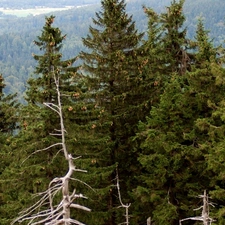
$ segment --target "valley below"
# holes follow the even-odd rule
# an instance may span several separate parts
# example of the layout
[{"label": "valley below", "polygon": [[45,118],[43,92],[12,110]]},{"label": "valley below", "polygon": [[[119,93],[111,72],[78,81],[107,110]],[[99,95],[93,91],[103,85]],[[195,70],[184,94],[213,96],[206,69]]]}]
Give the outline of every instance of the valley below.
[{"label": "valley below", "polygon": [[18,9],[6,8],[0,8],[0,17],[3,18],[12,16],[15,17],[26,17],[32,15],[30,16],[35,16],[43,14],[51,13],[52,12],[63,11],[72,9],[76,9],[77,8],[89,6],[90,5],[81,5],[79,6],[73,6],[57,7],[53,7],[37,6],[34,8],[22,8]]}]

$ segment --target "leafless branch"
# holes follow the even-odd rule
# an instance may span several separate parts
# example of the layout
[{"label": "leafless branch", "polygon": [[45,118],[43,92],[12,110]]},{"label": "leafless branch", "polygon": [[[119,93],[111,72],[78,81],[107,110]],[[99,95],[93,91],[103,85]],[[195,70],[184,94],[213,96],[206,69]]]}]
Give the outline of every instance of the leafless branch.
[{"label": "leafless branch", "polygon": [[[91,211],[90,209],[84,206],[75,203],[76,198],[87,198],[81,194],[76,194],[76,189],[70,194],[69,187],[69,181],[78,181],[87,185],[87,184],[77,179],[73,178],[74,172],[87,172],[86,170],[78,169],[74,166],[74,161],[80,157],[73,158],[71,154],[67,150],[65,140],[65,133],[66,131],[64,127],[62,108],[59,86],[59,77],[56,78],[54,74],[54,78],[56,86],[56,90],[58,98],[58,105],[50,103],[43,103],[48,107],[59,115],[60,125],[61,130],[55,130],[60,133],[50,135],[61,136],[61,142],[52,145],[46,148],[38,150],[31,154],[27,159],[33,155],[39,152],[46,151],[56,146],[61,145],[62,149],[58,151],[56,155],[63,149],[65,159],[68,164],[68,171],[64,176],[55,178],[50,182],[47,190],[43,192],[36,195],[36,197],[41,197],[38,201],[30,207],[22,211],[19,215],[11,224],[18,222],[28,221],[28,225],[39,225],[43,224],[48,225],[70,225],[68,224],[84,225],[84,224],[74,219],[70,218],[70,208],[78,209],[87,211]],[[58,204],[53,205],[54,202],[57,202],[56,195],[61,192],[62,197]]]},{"label": "leafless branch", "polygon": [[40,152],[46,151],[52,148],[63,144],[61,143],[54,143],[56,144],[52,144],[52,145],[42,149],[37,150],[29,155],[25,160],[23,160],[22,164],[31,157],[31,156]]},{"label": "leafless branch", "polygon": [[208,199],[208,195],[206,193],[206,189],[204,192],[204,195],[200,195],[199,197],[203,199],[203,205],[200,207],[196,209],[194,209],[195,211],[198,210],[202,209],[202,214],[201,216],[193,217],[186,218],[179,221],[179,224],[182,225],[182,222],[185,221],[189,220],[202,221],[203,223],[203,225],[211,225],[214,220],[213,219],[209,217],[209,205],[213,206],[214,207],[212,203],[210,203]]},{"label": "leafless branch", "polygon": [[59,115],[60,115],[59,107],[56,105],[52,103],[43,103],[43,104],[55,112]]},{"label": "leafless branch", "polygon": [[70,180],[76,181],[83,184],[89,188],[93,191],[95,192],[95,191],[91,186],[84,182],[78,179],[74,178],[70,178]]},{"label": "leafless branch", "polygon": [[127,204],[125,205],[122,201],[119,182],[118,168],[116,168],[116,175],[117,185],[116,185],[117,187],[119,200],[121,205],[121,207],[125,208],[126,214],[125,213],[126,221],[126,222],[122,224],[130,225],[129,224],[129,208],[131,204]]}]

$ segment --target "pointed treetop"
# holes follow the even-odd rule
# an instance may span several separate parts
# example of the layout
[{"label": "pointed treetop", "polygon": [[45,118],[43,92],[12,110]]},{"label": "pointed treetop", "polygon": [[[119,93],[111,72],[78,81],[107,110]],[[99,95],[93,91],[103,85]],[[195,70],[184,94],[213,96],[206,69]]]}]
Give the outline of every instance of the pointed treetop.
[{"label": "pointed treetop", "polygon": [[46,26],[52,26],[50,25],[54,22],[55,16],[51,15],[50,17],[46,17]]}]

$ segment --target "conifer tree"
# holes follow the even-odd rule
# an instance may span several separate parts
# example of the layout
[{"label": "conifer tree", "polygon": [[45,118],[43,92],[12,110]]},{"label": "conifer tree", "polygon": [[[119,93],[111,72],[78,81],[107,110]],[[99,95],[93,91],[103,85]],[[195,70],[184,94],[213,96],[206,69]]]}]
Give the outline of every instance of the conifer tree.
[{"label": "conifer tree", "polygon": [[[201,94],[201,98],[204,98],[207,103],[203,110],[204,115],[196,121],[196,125],[201,131],[204,135],[202,137],[201,150],[207,152],[206,157],[208,168],[208,173],[210,176],[209,189],[211,197],[216,204],[214,209],[212,209],[212,216],[216,219],[218,224],[223,224],[225,220],[224,219],[224,187],[224,140],[224,91],[225,86],[224,79],[225,74],[224,65],[224,48],[222,47],[217,48],[216,56],[212,57],[212,50],[211,46],[214,44],[207,44],[207,39],[206,35],[202,35],[202,31],[203,27],[202,21],[200,21],[198,28],[199,32],[197,36],[201,41],[202,45],[200,46],[201,54],[198,58],[199,68],[201,65],[201,70],[203,70],[205,76],[200,76],[201,82],[198,87],[202,89]],[[193,80],[196,84],[195,78],[200,75],[196,69],[196,75]],[[204,59],[211,63],[203,63]],[[210,73],[212,76],[208,77]]]},{"label": "conifer tree", "polygon": [[191,62],[192,58],[190,53],[188,53],[189,47],[189,41],[186,36],[187,30],[186,28],[183,28],[185,20],[185,18],[183,10],[184,0],[178,0],[180,1],[173,0],[165,13],[160,13],[160,22],[162,26],[162,30],[163,34],[161,41],[163,42],[164,58],[164,65],[166,68],[165,72],[169,74],[170,73],[176,72],[180,75],[185,73],[190,67]]},{"label": "conifer tree", "polygon": [[3,92],[4,86],[5,88],[4,79],[3,77],[0,73],[0,147],[1,151],[0,152],[1,156],[1,160],[0,173],[1,174],[4,169],[5,165],[3,165],[7,162],[3,161],[7,159],[7,160],[9,164],[9,159],[8,157],[4,157],[7,156],[7,152],[10,144],[13,137],[13,135],[18,127],[18,114],[19,104],[16,99],[16,94],[13,94],[5,96]]},{"label": "conifer tree", "polygon": [[134,179],[134,173],[139,169],[136,162],[137,154],[131,143],[131,137],[135,134],[137,127],[137,121],[145,117],[145,111],[148,111],[148,98],[144,90],[145,74],[142,74],[145,63],[144,59],[140,55],[139,45],[143,34],[139,34],[137,30],[131,16],[128,16],[125,10],[126,5],[124,0],[105,0],[101,1],[102,11],[96,13],[96,17],[93,21],[96,27],[90,27],[89,34],[83,40],[84,45],[90,50],[86,52],[81,52],[81,57],[84,61],[83,68],[85,74],[87,75],[89,92],[94,106],[99,109],[99,116],[95,122],[96,127],[94,130],[99,142],[99,148],[94,150],[90,149],[86,154],[90,157],[95,157],[96,162],[93,166],[91,173],[96,177],[95,185],[90,186],[97,188],[97,194],[100,201],[96,201],[96,205],[90,207],[96,209],[96,218],[99,224],[108,224],[113,225],[125,220],[118,215],[120,214],[116,208],[119,204],[118,199],[116,197],[117,193],[115,179],[116,175],[115,170],[117,163],[120,176],[122,195],[129,199],[128,193],[135,184]]},{"label": "conifer tree", "polygon": [[144,93],[148,92],[149,105],[146,110],[150,110],[152,106],[158,102],[160,94],[162,93],[164,85],[166,81],[165,67],[165,63],[164,59],[165,55],[162,38],[163,36],[163,30],[162,25],[160,22],[160,15],[151,8],[142,7],[143,8],[148,20],[147,39],[143,43],[141,47],[141,54],[140,56],[143,60],[143,65],[141,72],[143,81],[142,84],[144,86],[139,86],[139,89]]},{"label": "conifer tree", "polygon": [[186,71],[182,76],[178,76],[179,71],[171,75],[170,81],[166,84],[165,89],[160,98],[160,102],[157,107],[153,107],[147,120],[147,124],[141,122],[140,127],[139,137],[142,141],[142,153],[139,158],[141,164],[144,172],[140,177],[141,184],[135,191],[138,200],[148,206],[148,212],[142,211],[145,217],[151,216],[153,221],[159,224],[166,224],[171,225],[179,223],[179,219],[183,216],[190,217],[189,204],[197,207],[197,203],[194,198],[200,191],[210,189],[210,181],[212,173],[208,171],[206,159],[208,154],[207,150],[210,146],[204,146],[207,141],[207,137],[200,126],[202,119],[211,115],[212,111],[210,104],[217,102],[221,97],[223,86],[218,87],[215,82],[215,74],[213,71],[213,64],[217,62],[216,55],[216,51],[209,39],[201,21],[199,21],[195,43],[196,50],[190,72]]},{"label": "conifer tree", "polygon": [[[61,136],[54,135],[60,127],[56,114],[51,110],[43,106],[43,102],[53,103],[57,100],[57,95],[54,83],[53,74],[56,73],[60,75],[60,87],[62,91],[63,110],[68,113],[74,99],[73,95],[76,89],[71,93],[72,87],[75,82],[73,80],[76,75],[77,68],[72,66],[76,59],[62,60],[62,55],[60,51],[62,43],[66,36],[61,33],[60,29],[52,26],[54,20],[54,16],[46,17],[46,21],[41,34],[34,43],[38,46],[43,53],[42,55],[33,55],[35,60],[37,60],[37,64],[35,72],[35,76],[29,79],[26,95],[27,104],[21,109],[20,118],[21,130],[13,144],[14,149],[12,157],[13,157],[11,164],[4,173],[5,179],[11,177],[11,182],[4,183],[5,195],[9,199],[8,203],[9,211],[11,218],[16,217],[15,212],[21,211],[21,208],[25,208],[33,202],[32,195],[43,190],[47,187],[50,180],[54,178],[55,174],[64,175],[66,168],[61,158],[64,156],[55,157],[56,153],[61,151],[61,148],[53,146]],[[70,125],[70,120],[65,119],[65,123]],[[37,153],[39,149],[47,149],[44,151]],[[60,167],[54,165],[58,163]],[[48,149],[49,145],[53,148]]]},{"label": "conifer tree", "polygon": [[[58,130],[52,135],[61,137],[59,141],[45,149],[38,150],[38,152],[49,150],[56,146],[61,146],[65,161],[67,161],[67,171],[64,176],[60,177],[59,178],[56,174],[54,179],[50,181],[47,189],[38,195],[42,196],[31,206],[24,210],[20,212],[20,215],[10,224],[21,223],[24,221],[28,221],[28,224],[47,224],[52,225],[59,224],[68,225],[72,224],[85,225],[81,222],[80,222],[71,216],[72,212],[72,209],[77,209],[81,210],[90,211],[90,209],[77,203],[77,199],[82,198],[87,198],[81,194],[77,194],[76,189],[71,189],[71,182],[76,181],[83,182],[73,177],[74,172],[86,172],[85,170],[77,169],[75,165],[75,159],[70,152],[67,145],[65,136],[66,130],[64,122],[64,118],[62,106],[62,98],[60,90],[60,72],[53,72],[52,74],[57,94],[57,103],[46,102],[43,104],[57,114],[59,118],[60,130]],[[57,154],[54,155],[57,157]]]}]

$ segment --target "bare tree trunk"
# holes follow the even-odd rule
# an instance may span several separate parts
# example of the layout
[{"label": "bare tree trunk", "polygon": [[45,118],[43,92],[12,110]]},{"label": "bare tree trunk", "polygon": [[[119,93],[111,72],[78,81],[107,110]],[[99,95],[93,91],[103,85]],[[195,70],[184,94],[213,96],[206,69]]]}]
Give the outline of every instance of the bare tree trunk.
[{"label": "bare tree trunk", "polygon": [[125,212],[126,212],[125,216],[126,218],[126,222],[123,224],[129,225],[129,208],[131,204],[127,204],[125,205],[122,201],[121,193],[120,192],[119,177],[118,173],[118,169],[116,169],[116,173],[117,187],[119,199],[121,206],[121,207],[125,208]]},{"label": "bare tree trunk", "polygon": [[151,218],[150,216],[147,220],[147,225],[151,225]]},{"label": "bare tree trunk", "polygon": [[206,193],[206,190],[204,191],[203,202],[202,216],[203,220],[203,225],[209,225],[209,208],[208,201],[208,197]]},{"label": "bare tree trunk", "polygon": [[[87,172],[83,170],[76,169],[73,162],[75,159],[68,152],[65,141],[65,130],[63,118],[62,106],[61,99],[61,95],[59,87],[59,77],[56,77],[54,73],[54,78],[58,100],[58,104],[56,105],[52,103],[43,103],[45,105],[58,114],[60,122],[60,130],[55,134],[50,134],[52,135],[61,136],[61,142],[52,145],[44,149],[41,149],[35,152],[36,153],[48,150],[56,146],[61,146],[64,153],[65,159],[68,163],[68,171],[65,176],[59,178],[55,178],[50,182],[49,187],[46,191],[40,194],[41,198],[40,200],[29,208],[21,212],[21,216],[14,220],[11,224],[18,222],[29,221],[28,225],[39,225],[43,224],[48,225],[70,225],[74,224],[79,225],[85,225],[77,220],[71,218],[70,212],[71,208],[82,209],[80,210],[90,211],[90,209],[84,206],[79,205],[74,203],[74,200],[78,198],[86,198],[81,194],[76,194],[75,190],[70,194],[69,187],[69,182],[73,180],[72,176],[74,172]],[[53,200],[55,195],[60,192],[62,193],[62,198],[58,205],[53,206]],[[49,209],[38,211],[42,206],[46,206],[46,204],[49,204]]]},{"label": "bare tree trunk", "polygon": [[203,205],[200,207],[194,210],[197,210],[202,209],[202,215],[198,217],[191,217],[183,219],[179,221],[179,224],[182,225],[182,222],[188,220],[202,221],[203,223],[203,225],[212,225],[210,224],[214,221],[213,219],[209,217],[209,205],[213,206],[214,205],[210,203],[208,199],[208,195],[206,193],[206,189],[204,192],[204,195],[202,195],[199,197],[203,199]]}]

